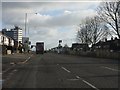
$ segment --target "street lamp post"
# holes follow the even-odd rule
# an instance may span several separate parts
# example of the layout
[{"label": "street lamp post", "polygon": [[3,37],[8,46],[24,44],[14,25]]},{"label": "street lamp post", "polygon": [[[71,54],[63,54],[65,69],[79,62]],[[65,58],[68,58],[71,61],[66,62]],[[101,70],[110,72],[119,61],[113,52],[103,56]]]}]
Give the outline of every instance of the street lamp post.
[{"label": "street lamp post", "polygon": [[[24,41],[23,42],[25,50],[25,52],[29,51],[30,42],[29,44],[30,40],[29,42],[29,37],[27,37],[27,33],[26,32],[27,32],[28,22],[28,14],[32,14],[32,13],[25,13],[25,36],[23,39]],[[38,13],[34,13],[33,14],[37,14]]]},{"label": "street lamp post", "polygon": [[26,33],[27,21],[27,13],[25,13],[25,36],[26,38]]},{"label": "street lamp post", "polygon": [[[27,29],[28,19],[28,14],[33,14],[31,13],[25,13],[25,38],[26,36]],[[32,13],[37,15],[39,13]]]}]

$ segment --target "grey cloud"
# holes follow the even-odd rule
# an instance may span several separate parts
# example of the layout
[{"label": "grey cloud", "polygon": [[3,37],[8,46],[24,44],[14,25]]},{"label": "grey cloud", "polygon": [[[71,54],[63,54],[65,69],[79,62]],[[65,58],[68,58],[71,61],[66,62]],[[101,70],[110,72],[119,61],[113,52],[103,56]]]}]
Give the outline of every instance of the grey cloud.
[{"label": "grey cloud", "polygon": [[[28,16],[29,22],[27,26],[27,30],[29,26],[29,33],[30,39],[34,45],[36,41],[40,41],[44,40],[46,44],[45,44],[48,48],[59,45],[58,44],[58,40],[60,39],[63,39],[65,44],[66,42],[70,44],[71,42],[71,40],[70,39],[75,37],[75,28],[71,27],[74,25],[78,25],[83,18],[89,15],[94,15],[94,10],[90,9],[87,8],[91,6],[89,5],[94,5],[99,3],[84,3],[78,2],[80,3],[63,2],[59,3],[55,2],[34,2],[3,2],[2,5],[2,16],[3,28],[15,25],[16,24],[22,28],[23,28],[23,34],[24,36],[25,17],[25,13],[30,13],[39,12],[40,14],[41,15],[34,16],[36,15],[30,14]],[[66,11],[67,10],[71,12],[72,13],[66,14],[64,12],[57,16],[44,15],[42,14],[41,13],[45,11],[46,12],[50,10],[54,10],[54,9]],[[61,28],[63,28],[65,31],[66,32],[58,30]],[[69,39],[67,42],[66,39]],[[69,28],[66,28],[67,27]]]}]

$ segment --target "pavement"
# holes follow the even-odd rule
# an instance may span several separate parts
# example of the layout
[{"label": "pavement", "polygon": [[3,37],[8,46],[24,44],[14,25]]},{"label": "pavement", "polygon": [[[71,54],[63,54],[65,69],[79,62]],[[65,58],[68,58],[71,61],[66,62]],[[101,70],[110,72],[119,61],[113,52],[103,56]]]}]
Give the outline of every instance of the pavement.
[{"label": "pavement", "polygon": [[[120,76],[119,72],[120,72],[119,66],[120,62],[117,60],[108,59],[83,57],[77,56],[65,55],[49,53],[44,53],[46,54],[24,54],[5,56],[2,59],[3,67],[2,65],[3,71],[3,78],[2,76],[3,82],[3,88],[78,88],[81,90],[83,90],[83,88],[87,88],[93,90],[98,90],[107,89],[107,88],[112,90],[113,89],[119,90],[119,83],[118,79]],[[7,64],[9,63],[10,65]]]}]

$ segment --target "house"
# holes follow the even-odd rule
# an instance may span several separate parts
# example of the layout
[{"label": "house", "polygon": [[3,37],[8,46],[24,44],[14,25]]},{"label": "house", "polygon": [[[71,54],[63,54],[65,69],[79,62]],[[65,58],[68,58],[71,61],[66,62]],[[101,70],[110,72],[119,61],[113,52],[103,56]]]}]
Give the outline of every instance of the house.
[{"label": "house", "polygon": [[15,41],[22,42],[22,29],[20,27],[16,26],[12,29],[9,29],[11,30],[4,28],[6,29],[2,29],[2,33],[7,36],[13,38]]},{"label": "house", "polygon": [[100,50],[113,51],[120,51],[120,39],[114,38],[116,39],[111,38],[111,40],[107,40],[107,39],[104,41],[100,41],[97,43],[92,45],[92,50],[97,51],[95,50]]},{"label": "house", "polygon": [[71,50],[80,51],[85,51],[89,50],[89,48],[88,44],[78,43],[73,43],[71,48],[73,49]]},{"label": "house", "polygon": [[13,52],[14,42],[14,40],[10,37],[9,37],[5,35],[1,33],[3,32],[0,32],[0,45],[2,48],[0,52],[3,54],[9,54]]}]

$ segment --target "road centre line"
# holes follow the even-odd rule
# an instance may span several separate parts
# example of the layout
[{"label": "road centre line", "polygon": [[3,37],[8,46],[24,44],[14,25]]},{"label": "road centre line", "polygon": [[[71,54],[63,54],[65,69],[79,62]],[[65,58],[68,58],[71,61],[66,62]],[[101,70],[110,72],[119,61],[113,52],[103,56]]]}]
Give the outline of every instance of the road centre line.
[{"label": "road centre line", "polygon": [[114,71],[120,71],[120,70],[115,69],[107,67],[102,66],[102,68],[104,68]]},{"label": "road centre line", "polygon": [[70,73],[70,71],[63,67],[61,67],[61,68],[69,73]]}]

